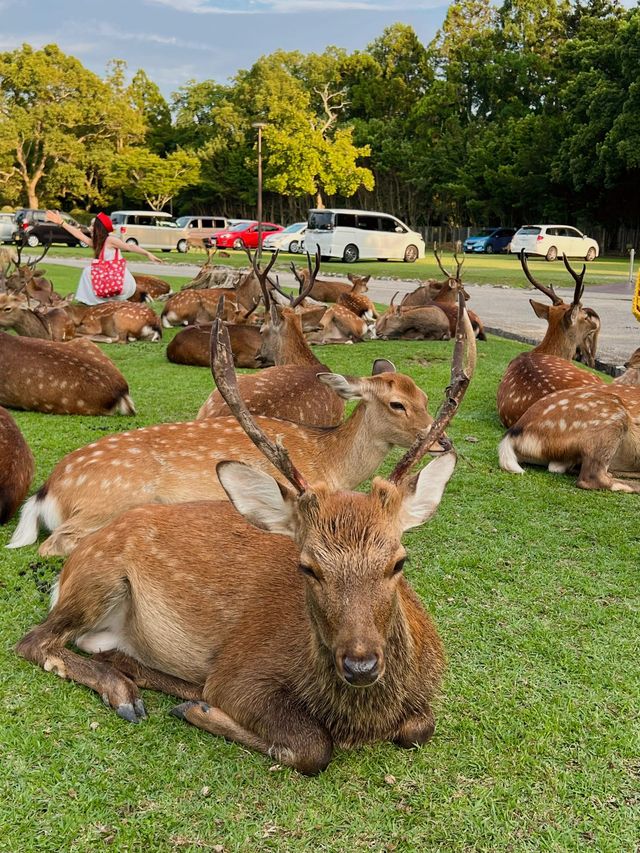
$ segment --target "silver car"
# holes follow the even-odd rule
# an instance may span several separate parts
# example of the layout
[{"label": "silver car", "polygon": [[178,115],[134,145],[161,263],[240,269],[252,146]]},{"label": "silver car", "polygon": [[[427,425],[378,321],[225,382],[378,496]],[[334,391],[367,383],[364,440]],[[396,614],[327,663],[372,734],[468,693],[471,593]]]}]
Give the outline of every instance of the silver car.
[{"label": "silver car", "polygon": [[13,236],[16,230],[15,215],[14,213],[0,212],[0,243],[13,243]]}]

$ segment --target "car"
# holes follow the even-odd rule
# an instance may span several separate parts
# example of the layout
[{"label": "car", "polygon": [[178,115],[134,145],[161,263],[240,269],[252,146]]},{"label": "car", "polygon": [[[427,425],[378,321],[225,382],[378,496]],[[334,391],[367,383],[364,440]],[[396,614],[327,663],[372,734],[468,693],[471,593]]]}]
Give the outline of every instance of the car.
[{"label": "car", "polygon": [[312,253],[319,250],[323,258],[337,258],[346,263],[354,263],[361,259],[373,258],[382,261],[398,258],[409,264],[424,256],[425,244],[423,237],[417,232],[412,231],[406,224],[391,214],[351,209],[309,209],[307,230],[305,236],[305,250]]},{"label": "car", "polygon": [[180,228],[170,214],[161,211],[139,210],[120,210],[111,213],[111,219],[114,226],[114,234],[125,242],[134,245],[139,245],[147,249],[160,249],[164,252],[169,252],[174,249],[181,253],[187,252],[189,232],[188,228]]},{"label": "car", "polygon": [[599,254],[599,244],[593,239],[588,237],[572,226],[560,225],[525,225],[518,230],[511,241],[510,252],[518,255],[523,249],[527,255],[536,255],[544,257],[548,261],[553,261],[564,254],[570,257],[582,258],[586,261],[593,261]]},{"label": "car", "polygon": [[280,232],[269,234],[263,241],[263,249],[270,251],[274,251],[278,250],[293,253],[299,253],[303,252],[304,242],[303,238],[307,227],[307,222],[299,222],[288,226]]},{"label": "car", "polygon": [[490,227],[473,230],[475,231],[464,241],[463,250],[466,253],[484,253],[488,254],[506,252],[510,242],[516,232],[514,228]]},{"label": "car", "polygon": [[14,241],[19,242],[25,242],[30,247],[34,248],[41,244],[65,244],[69,246],[88,246],[92,241],[90,230],[63,212],[61,217],[69,224],[83,232],[87,237],[86,243],[81,243],[60,225],[46,221],[46,211],[34,209],[19,209],[15,215],[15,224]]},{"label": "car", "polygon": [[190,215],[186,216],[182,216],[176,219],[176,224],[179,228],[188,230],[189,238],[193,238],[197,240],[209,240],[213,242],[219,233],[226,230],[229,226],[229,221],[225,218],[220,216],[198,215]]},{"label": "car", "polygon": [[12,243],[14,240],[14,236],[16,229],[15,218],[15,214],[11,212],[0,212],[0,243]]},{"label": "car", "polygon": [[[246,221],[247,220],[238,222],[216,236],[216,244],[218,248],[232,248],[236,249],[251,248],[249,249],[257,248],[258,242],[258,222],[254,220]],[[285,229],[280,225],[268,222],[261,223],[263,245],[265,239],[270,235],[281,232]]]}]

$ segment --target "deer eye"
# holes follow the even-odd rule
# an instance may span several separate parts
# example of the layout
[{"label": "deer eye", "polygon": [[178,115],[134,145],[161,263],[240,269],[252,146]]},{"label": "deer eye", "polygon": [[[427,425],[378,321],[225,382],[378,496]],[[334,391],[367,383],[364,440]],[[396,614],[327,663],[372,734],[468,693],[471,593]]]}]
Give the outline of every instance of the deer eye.
[{"label": "deer eye", "polygon": [[317,581],[319,579],[317,575],[313,569],[308,565],[300,563],[298,567],[301,573]]},{"label": "deer eye", "polygon": [[406,556],[396,562],[393,568],[392,575],[399,574],[403,569],[406,560]]},{"label": "deer eye", "polygon": [[401,411],[406,412],[406,408],[405,407],[401,402],[395,401],[391,401],[389,405],[392,410],[397,411]]}]

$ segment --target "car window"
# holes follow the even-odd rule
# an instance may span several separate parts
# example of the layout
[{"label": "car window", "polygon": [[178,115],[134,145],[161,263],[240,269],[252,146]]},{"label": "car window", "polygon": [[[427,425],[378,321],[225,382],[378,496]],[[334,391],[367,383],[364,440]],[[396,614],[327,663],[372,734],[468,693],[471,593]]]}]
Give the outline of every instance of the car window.
[{"label": "car window", "polygon": [[214,220],[210,218],[204,218],[200,220],[200,227],[205,228],[213,228],[214,226]]},{"label": "car window", "polygon": [[379,222],[378,217],[372,216],[367,216],[357,215],[357,227],[362,230],[375,231],[379,231]]},{"label": "car window", "polygon": [[568,226],[565,230],[565,236],[576,238],[580,238],[581,239],[583,235],[580,232],[573,228],[569,227]]},{"label": "car window", "polygon": [[199,220],[195,219],[191,219],[189,222],[187,227],[192,228],[198,228],[200,223],[199,224]]},{"label": "car window", "polygon": [[225,228],[226,226],[226,220],[222,218],[217,218],[213,220],[213,227],[218,228]]},{"label": "car window", "polygon": [[136,215],[133,219],[133,224],[144,226],[152,226],[156,225],[156,218],[152,216],[146,215]]},{"label": "car window", "polygon": [[353,214],[339,213],[335,215],[335,222],[336,226],[349,227],[356,227],[356,216]]},{"label": "car window", "polygon": [[235,232],[248,230],[247,229],[250,223],[246,221],[242,221],[244,222],[239,222],[230,227],[228,231]]},{"label": "car window", "polygon": [[391,218],[382,216],[384,217],[379,217],[379,230],[388,233],[395,233],[396,228],[399,227],[399,223]]},{"label": "car window", "polygon": [[45,216],[45,212],[43,211],[35,211],[33,215],[33,221],[39,223],[43,223],[46,221]]},{"label": "car window", "polygon": [[[329,211],[314,211],[309,213],[308,222],[309,229],[316,230],[330,230],[334,224],[334,214]],[[335,217],[335,225],[340,224],[339,220],[345,214],[337,214]]]},{"label": "car window", "polygon": [[517,233],[520,236],[530,236],[539,235],[541,231],[541,227],[525,226],[520,229]]}]

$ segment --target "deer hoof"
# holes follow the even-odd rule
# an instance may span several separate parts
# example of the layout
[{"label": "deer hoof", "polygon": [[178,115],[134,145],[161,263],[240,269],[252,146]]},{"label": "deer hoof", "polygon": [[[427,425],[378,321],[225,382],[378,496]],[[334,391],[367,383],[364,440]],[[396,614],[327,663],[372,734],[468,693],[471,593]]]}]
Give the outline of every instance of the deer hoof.
[{"label": "deer hoof", "polygon": [[147,715],[142,699],[138,699],[133,703],[123,703],[116,708],[117,715],[130,722],[136,724],[141,720],[147,718]]},{"label": "deer hoof", "polygon": [[187,711],[193,708],[199,708],[206,713],[209,711],[210,707],[207,703],[199,701],[187,701],[176,706],[169,711],[170,714],[180,719],[185,720],[187,719],[186,714]]}]

